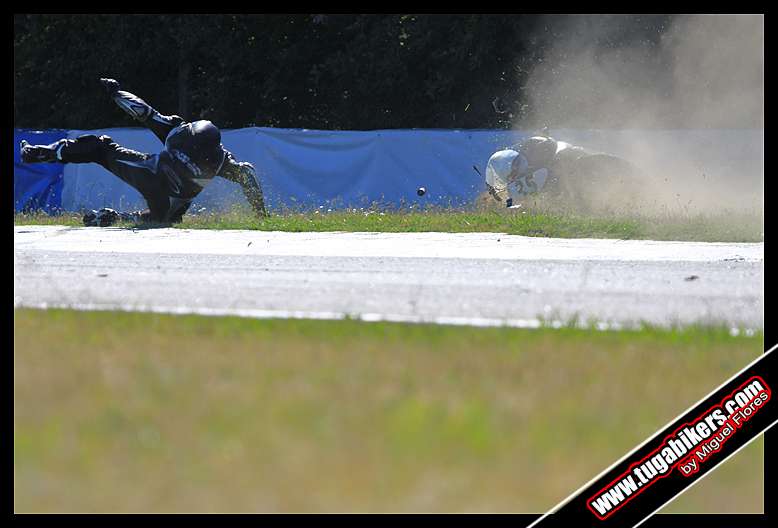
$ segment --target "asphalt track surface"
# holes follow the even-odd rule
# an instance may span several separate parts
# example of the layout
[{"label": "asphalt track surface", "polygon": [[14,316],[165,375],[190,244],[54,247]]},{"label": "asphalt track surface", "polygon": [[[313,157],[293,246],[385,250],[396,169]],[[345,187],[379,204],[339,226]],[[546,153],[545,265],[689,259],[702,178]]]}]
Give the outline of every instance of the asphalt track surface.
[{"label": "asphalt track surface", "polygon": [[662,326],[697,323],[726,324],[734,328],[763,329],[764,244],[746,244],[538,238],[492,233],[303,233],[166,229],[78,228],[55,226],[14,226],[14,307],[139,310],[174,313],[333,319],[346,318],[486,326],[501,325],[532,327],[542,324],[594,324],[603,329],[649,323]]}]

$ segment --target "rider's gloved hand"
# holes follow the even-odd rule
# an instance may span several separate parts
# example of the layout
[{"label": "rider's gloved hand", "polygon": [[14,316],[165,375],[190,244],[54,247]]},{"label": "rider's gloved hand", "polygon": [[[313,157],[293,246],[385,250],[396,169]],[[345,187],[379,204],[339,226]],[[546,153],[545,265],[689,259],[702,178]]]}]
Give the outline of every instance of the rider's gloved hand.
[{"label": "rider's gloved hand", "polygon": [[244,178],[248,178],[252,180],[256,180],[256,171],[253,165],[249,162],[239,162],[237,163],[240,167],[241,171],[243,174]]},{"label": "rider's gloved hand", "polygon": [[247,199],[258,217],[264,218],[269,216],[265,207],[262,191],[256,176],[256,171],[253,165],[249,162],[237,162],[240,172],[241,184]]},{"label": "rider's gloved hand", "polygon": [[113,79],[107,78],[100,78],[99,80],[103,87],[111,98],[116,92],[120,90],[120,86],[119,82]]}]

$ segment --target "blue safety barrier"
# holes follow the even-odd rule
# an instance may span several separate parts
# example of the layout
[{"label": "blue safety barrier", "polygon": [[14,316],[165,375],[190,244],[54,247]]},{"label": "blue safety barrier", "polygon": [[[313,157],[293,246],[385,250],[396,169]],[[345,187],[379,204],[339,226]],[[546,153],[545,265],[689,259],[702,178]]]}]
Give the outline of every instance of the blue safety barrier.
[{"label": "blue safety barrier", "polygon": [[18,146],[23,139],[33,144],[48,144],[67,136],[67,132],[63,130],[34,131],[18,129],[14,131],[14,206],[16,212],[44,211],[48,213],[55,213],[61,210],[62,204],[62,192],[64,180],[64,165],[57,163],[27,164],[21,163],[19,150]]},{"label": "blue safety barrier", "polygon": [[[223,131],[222,142],[239,160],[250,161],[256,168],[270,210],[293,209],[368,207],[375,203],[391,207],[453,206],[468,204],[484,189],[484,180],[473,167],[484,173],[486,163],[493,152],[517,142],[529,133],[525,131],[484,130],[426,130],[331,131],[256,127]],[[634,162],[659,179],[655,184],[661,187],[663,180],[677,188],[700,179],[704,189],[712,185],[729,186],[733,195],[749,189],[758,191],[763,184],[764,130],[612,130],[560,129],[549,131],[553,137],[575,144],[621,156]],[[124,210],[145,208],[146,204],[136,191],[97,164],[66,164],[57,164],[21,165],[17,163],[15,173],[15,195],[17,209],[27,207],[73,211],[109,207]],[[216,177],[195,200],[190,212],[221,210],[246,203],[238,185]],[[149,130],[134,128],[68,131],[70,138],[87,133],[110,136],[119,144],[142,152],[157,153],[164,146]],[[51,142],[64,134],[56,131],[41,133],[17,131],[17,141],[25,134],[33,134],[32,142]],[[423,197],[417,196],[416,189],[423,186],[428,191]],[[690,195],[695,199],[702,196],[696,191]]]}]

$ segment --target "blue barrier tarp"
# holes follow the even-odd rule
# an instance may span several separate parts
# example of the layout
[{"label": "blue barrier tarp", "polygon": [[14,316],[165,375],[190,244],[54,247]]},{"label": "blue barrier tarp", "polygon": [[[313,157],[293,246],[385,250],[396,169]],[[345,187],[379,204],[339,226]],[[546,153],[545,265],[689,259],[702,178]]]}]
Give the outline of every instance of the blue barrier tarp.
[{"label": "blue barrier tarp", "polygon": [[328,131],[257,128],[249,131],[254,137],[234,142],[239,152],[244,141],[254,147],[241,153],[254,163],[267,188],[270,206],[294,203],[307,208],[323,205],[346,206],[364,206],[375,202],[397,206],[421,201],[415,191],[423,185],[429,193],[422,199],[424,204],[457,205],[471,201],[483,188],[483,181],[473,168],[475,164],[482,172],[491,152],[522,137],[517,133],[487,130],[477,131],[437,130]]},{"label": "blue barrier tarp", "polygon": [[62,192],[64,180],[64,165],[57,163],[27,164],[21,163],[18,146],[21,140],[26,140],[33,144],[48,144],[67,136],[65,131],[34,131],[21,129],[14,132],[14,205],[16,212],[41,210],[50,213],[57,213],[62,207]]},{"label": "blue barrier tarp", "polygon": [[[525,134],[518,132],[486,130],[413,130],[333,131],[266,128],[247,128],[222,131],[222,142],[239,160],[250,161],[256,167],[269,208],[359,207],[375,203],[397,206],[423,201],[415,193],[420,185],[429,191],[423,200],[424,204],[448,205],[469,202],[482,190],[483,181],[473,169],[474,164],[483,172],[486,161],[494,150],[516,141]],[[107,206],[125,209],[145,207],[143,200],[137,192],[96,164],[70,164],[66,167],[63,206],[69,210]],[[238,185],[217,177],[194,201],[191,211],[222,209],[246,202]],[[91,131],[70,131],[69,138],[86,133],[110,135],[119,144],[144,152],[155,153],[162,149],[162,144],[151,132],[141,129],[107,129]]]},{"label": "blue barrier tarp", "polygon": [[[497,150],[513,144],[528,134],[524,131],[480,130],[428,130],[329,131],[254,127],[223,131],[222,142],[240,160],[252,162],[256,168],[270,209],[331,207],[335,208],[368,206],[375,202],[388,206],[437,205],[444,206],[470,203],[484,189],[483,180],[473,169],[474,164],[483,174],[488,157]],[[732,191],[762,188],[764,130],[582,130],[551,130],[552,136],[575,144],[621,156],[661,176],[658,185],[672,177],[676,187],[703,179],[703,190],[715,182],[732,186]],[[146,204],[136,191],[97,164],[58,164],[20,165],[15,168],[15,198],[18,208],[35,205],[50,211],[60,205],[66,211],[111,207],[122,210],[146,208]],[[223,210],[246,202],[238,185],[216,177],[195,200],[190,211]],[[144,152],[158,153],[164,146],[149,130],[136,128],[84,131],[67,131],[68,138],[87,133],[110,135],[118,144]],[[33,134],[32,142],[51,142],[63,136],[59,131],[40,133],[17,131],[17,142],[25,134]],[[416,190],[421,185],[428,190],[424,197],[417,197]],[[696,190],[689,196],[701,199],[701,191]]]}]

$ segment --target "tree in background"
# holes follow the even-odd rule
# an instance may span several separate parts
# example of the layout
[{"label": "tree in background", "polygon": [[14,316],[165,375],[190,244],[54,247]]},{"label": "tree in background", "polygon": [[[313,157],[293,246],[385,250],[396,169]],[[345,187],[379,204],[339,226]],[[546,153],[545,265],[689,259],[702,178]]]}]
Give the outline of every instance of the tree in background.
[{"label": "tree in background", "polygon": [[[207,118],[226,128],[253,126],[335,129],[428,128],[507,128],[517,122],[549,125],[528,105],[527,82],[546,54],[582,17],[525,15],[42,15],[16,15],[14,21],[14,118],[16,127],[85,129],[136,125],[102,99],[97,78],[112,77],[165,113],[179,113],[187,119]],[[670,18],[659,16],[618,17],[617,30],[600,31],[598,45],[608,48],[640,44],[648,50],[648,60],[661,61],[663,57],[651,54]],[[590,17],[591,24],[605,24],[614,17]]]}]

